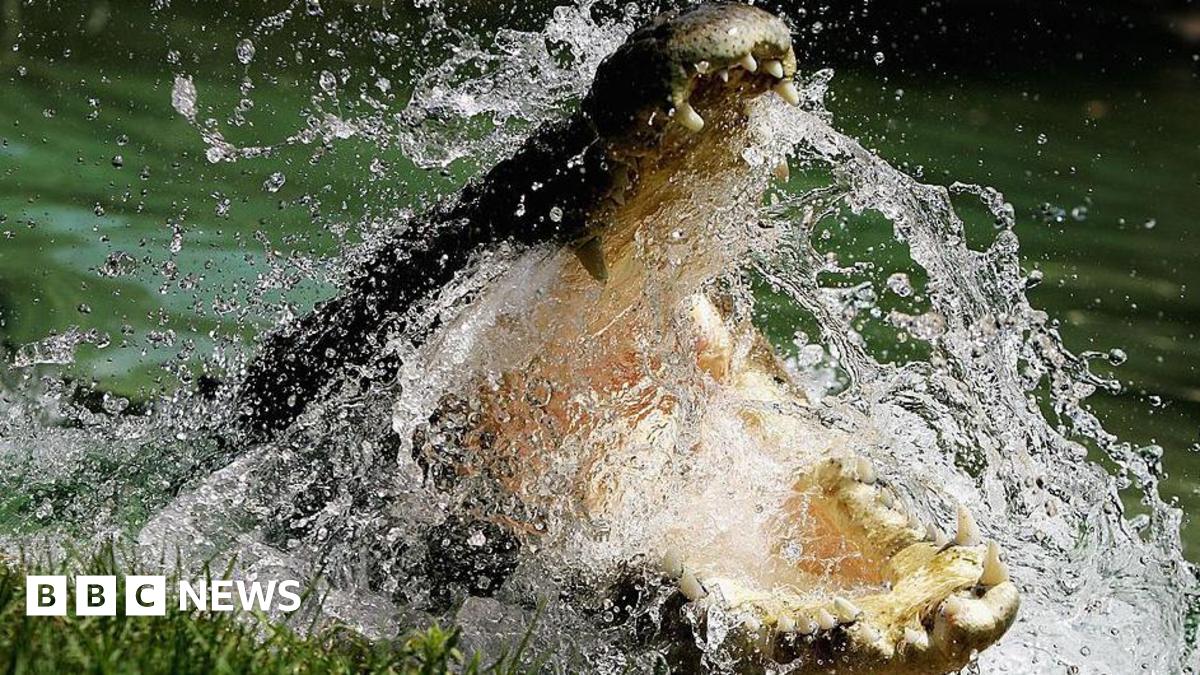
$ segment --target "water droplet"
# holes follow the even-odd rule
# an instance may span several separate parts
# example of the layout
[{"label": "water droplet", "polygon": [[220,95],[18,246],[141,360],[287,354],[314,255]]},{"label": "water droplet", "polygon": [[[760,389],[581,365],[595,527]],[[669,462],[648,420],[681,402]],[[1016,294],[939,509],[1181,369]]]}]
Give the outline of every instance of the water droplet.
[{"label": "water droplet", "polygon": [[873,57],[874,64],[878,66],[883,64],[885,60],[885,55],[881,52],[876,52]]},{"label": "water droplet", "polygon": [[273,193],[278,192],[283,187],[286,182],[286,176],[280,172],[275,172],[266,179],[263,184],[263,189],[268,192]]},{"label": "water droplet", "polygon": [[237,59],[243,64],[249,64],[253,59],[255,55],[255,48],[251,40],[247,39],[241,39],[236,46],[236,51]]},{"label": "water droplet", "polygon": [[173,108],[180,114],[189,119],[194,119],[196,111],[197,92],[190,76],[176,75],[174,82],[171,98]]},{"label": "water droplet", "polygon": [[337,79],[330,71],[322,71],[319,76],[319,86],[325,91],[331,94],[335,92],[337,87]]},{"label": "water droplet", "polygon": [[116,168],[122,168],[124,165],[124,161],[123,156],[118,154],[119,155],[114,155],[111,161],[112,166]]},{"label": "water droplet", "polygon": [[1115,366],[1119,366],[1125,363],[1128,357],[1126,352],[1119,348],[1114,348],[1109,351],[1107,356],[1109,363]]},{"label": "water droplet", "polygon": [[904,273],[898,272],[889,276],[886,283],[888,288],[899,297],[908,297],[912,295],[913,291],[909,277]]},{"label": "water droplet", "polygon": [[35,510],[35,515],[38,519],[43,520],[47,519],[53,515],[54,510],[53,503],[48,499],[41,502]]},{"label": "water droplet", "polygon": [[1144,222],[1143,225],[1144,229],[1150,230],[1155,228],[1157,224],[1156,219],[1152,218]]},{"label": "water droplet", "polygon": [[102,403],[104,410],[111,415],[119,414],[129,407],[130,400],[107,392],[103,394]]}]

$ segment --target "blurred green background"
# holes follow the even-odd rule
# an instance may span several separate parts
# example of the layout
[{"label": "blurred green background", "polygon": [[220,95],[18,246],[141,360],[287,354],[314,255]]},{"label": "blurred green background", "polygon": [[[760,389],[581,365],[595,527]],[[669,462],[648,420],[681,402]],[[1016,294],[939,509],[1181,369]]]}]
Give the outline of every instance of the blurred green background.
[{"label": "blurred green background", "polygon": [[[102,331],[109,339],[80,349],[73,376],[134,397],[179,384],[165,369],[226,340],[246,339],[275,320],[246,304],[257,276],[281,269],[302,283],[288,297],[300,311],[331,290],[301,266],[273,266],[293,252],[317,259],[356,239],[354,226],[459,185],[475,168],[469,160],[437,173],[418,169],[396,148],[357,138],[289,146],[267,157],[211,164],[199,132],[171,108],[171,88],[177,74],[191,74],[199,93],[198,120],[236,143],[276,142],[325,111],[363,112],[358,94],[367,92],[395,113],[403,108],[410,81],[466,35],[487,43],[498,26],[539,29],[553,4],[456,3],[442,7],[444,22],[424,3],[277,2],[223,3],[0,0],[0,342],[11,358],[19,346],[73,326]],[[837,71],[828,103],[840,128],[929,183],[970,182],[995,186],[1015,205],[1025,264],[1046,274],[1031,299],[1059,319],[1072,351],[1123,349],[1129,360],[1118,368],[1098,367],[1124,384],[1123,392],[1090,399],[1110,430],[1137,444],[1157,443],[1166,448],[1164,494],[1200,515],[1200,224],[1195,213],[1200,200],[1200,20],[1187,3],[1036,3],[1010,2],[776,5],[797,25],[805,70],[830,65]],[[1200,551],[1200,521],[1189,516],[1184,531],[1193,557]],[[343,80],[337,101],[319,92],[322,71]],[[236,52],[243,38],[255,46],[248,64]]]}]

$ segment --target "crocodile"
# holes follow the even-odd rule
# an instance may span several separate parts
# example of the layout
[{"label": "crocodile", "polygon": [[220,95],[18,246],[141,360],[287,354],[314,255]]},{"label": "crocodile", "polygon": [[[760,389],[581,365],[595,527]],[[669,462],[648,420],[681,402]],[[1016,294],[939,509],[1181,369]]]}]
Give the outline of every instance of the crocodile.
[{"label": "crocodile", "polygon": [[[781,18],[741,4],[706,4],[652,18],[601,63],[577,113],[537,129],[515,153],[373,250],[339,296],[266,338],[240,389],[243,426],[251,438],[264,439],[289,426],[344,373],[378,381],[396,377],[400,358],[378,359],[392,337],[412,334],[415,308],[501,245],[531,251],[476,298],[469,312],[479,353],[460,363],[462,388],[442,404],[443,428],[414,437],[413,450],[427,466],[442,465],[448,475],[482,475],[531,514],[550,512],[614,534],[578,553],[596,567],[641,563],[668,582],[698,632],[721,623],[724,637],[756,652],[759,663],[788,664],[789,672],[948,672],[960,669],[1003,635],[1016,619],[1020,598],[997,543],[985,539],[969,510],[959,507],[953,535],[916,517],[863,450],[879,440],[862,437],[870,419],[839,426],[824,420],[772,347],[716,279],[743,263],[749,250],[737,230],[757,221],[771,169],[751,168],[744,156],[768,107],[800,103],[791,31]],[[428,333],[422,358],[435,361],[450,347],[436,337],[464,328],[462,317]],[[501,523],[512,536],[527,542],[543,537],[536,515]]]}]

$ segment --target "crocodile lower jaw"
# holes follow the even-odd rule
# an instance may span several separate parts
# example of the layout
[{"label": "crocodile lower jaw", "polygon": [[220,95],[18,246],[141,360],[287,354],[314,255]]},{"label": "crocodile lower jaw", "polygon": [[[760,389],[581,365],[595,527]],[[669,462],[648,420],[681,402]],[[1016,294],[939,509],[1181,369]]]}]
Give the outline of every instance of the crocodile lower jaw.
[{"label": "crocodile lower jaw", "polygon": [[1020,599],[995,542],[984,542],[969,510],[959,508],[957,532],[951,540],[936,526],[924,524],[906,512],[866,458],[848,455],[821,460],[797,481],[795,511],[806,510],[837,532],[867,563],[847,557],[845,567],[862,567],[845,571],[844,590],[834,590],[828,583],[783,585],[771,588],[709,571],[704,564],[690,564],[686,555],[673,551],[664,556],[663,567],[706,624],[718,622],[774,662],[791,664],[801,672],[946,672],[959,669],[1005,633],[1016,617]]}]

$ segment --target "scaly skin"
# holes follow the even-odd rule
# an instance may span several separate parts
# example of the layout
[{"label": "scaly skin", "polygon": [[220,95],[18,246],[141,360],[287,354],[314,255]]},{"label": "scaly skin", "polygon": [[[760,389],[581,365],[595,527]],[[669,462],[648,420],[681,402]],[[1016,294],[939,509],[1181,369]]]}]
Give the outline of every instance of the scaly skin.
[{"label": "scaly skin", "polygon": [[[515,153],[466,187],[459,195],[422,216],[378,245],[340,294],[294,324],[267,336],[256,359],[249,364],[238,393],[242,426],[254,440],[265,440],[292,423],[331,380],[356,367],[360,378],[386,380],[397,366],[377,358],[390,336],[402,334],[408,326],[404,314],[473,263],[481,251],[506,241],[526,245],[587,240],[589,232],[605,229],[608,205],[625,189],[631,157],[659,152],[676,105],[683,105],[698,79],[689,59],[703,56],[706,46],[711,48],[712,73],[749,47],[758,58],[782,58],[780,78],[759,77],[758,87],[779,83],[784,96],[794,97],[795,60],[786,26],[763,11],[739,5],[702,7],[672,20],[668,14],[636,33],[603,64],[581,110],[566,120],[543,125]],[[729,35],[727,28],[745,26],[739,34]]]},{"label": "scaly skin", "polygon": [[[949,672],[1001,637],[1015,618],[1019,598],[994,544],[985,543],[965,509],[953,542],[908,515],[866,459],[852,449],[866,441],[823,426],[749,322],[724,313],[705,288],[716,275],[737,265],[746,253],[729,228],[754,221],[766,176],[751,177],[741,154],[752,136],[756,99],[769,90],[795,105],[795,59],[787,26],[767,12],[742,5],[706,5],[686,12],[664,14],[636,33],[602,64],[579,114],[540,130],[515,154],[416,226],[388,241],[341,296],[268,341],[244,384],[248,430],[264,435],[287,425],[338,371],[368,363],[390,334],[406,328],[400,315],[468,266],[481,249],[505,240],[530,245],[556,241],[565,245],[537,277],[501,278],[474,306],[497,314],[480,341],[489,348],[465,367],[477,384],[463,393],[473,426],[452,433],[456,471],[486,474],[534,512],[543,509],[610,524],[613,540],[587,554],[598,567],[638,558],[658,559],[701,617],[719,613],[737,620],[733,639],[754,647],[762,659],[792,664],[800,672]],[[416,443],[430,463],[446,448]],[[537,538],[536,528],[506,523],[524,539]],[[368,377],[387,376],[397,364],[374,364]],[[750,467],[748,474],[710,469],[737,463]],[[672,515],[657,523],[649,503]],[[426,347],[426,358],[438,358],[437,344]],[[530,291],[513,301],[513,289]]]}]

